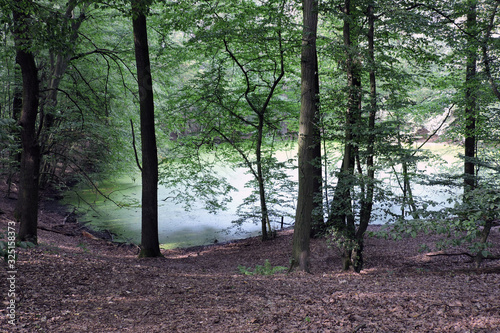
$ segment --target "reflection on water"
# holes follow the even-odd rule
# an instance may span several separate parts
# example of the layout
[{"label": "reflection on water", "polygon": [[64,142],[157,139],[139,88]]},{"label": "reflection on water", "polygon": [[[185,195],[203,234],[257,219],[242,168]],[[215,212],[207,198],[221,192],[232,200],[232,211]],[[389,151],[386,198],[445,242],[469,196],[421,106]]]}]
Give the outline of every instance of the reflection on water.
[{"label": "reflection on water", "polygon": [[[254,236],[260,234],[261,226],[249,222],[239,226],[232,223],[237,217],[236,209],[252,191],[244,185],[253,177],[245,173],[244,169],[233,169],[221,167],[218,171],[221,175],[226,177],[229,181],[239,192],[232,192],[233,201],[228,204],[228,210],[215,214],[210,214],[204,209],[202,203],[193,203],[191,211],[186,211],[182,206],[165,199],[169,197],[169,188],[159,185],[159,240],[163,248],[185,247],[209,244]],[[131,178],[123,178],[108,184],[99,184],[99,188],[115,202],[106,199],[89,189],[79,191],[79,195],[87,202],[93,203],[93,209],[88,208],[82,220],[90,221],[90,225],[94,228],[102,230],[108,230],[117,235],[116,240],[140,244],[141,218],[140,202],[141,198],[141,187],[139,183]],[[422,172],[428,174],[435,174],[441,172],[452,164],[457,162],[456,149],[440,145],[434,145],[431,150],[436,151],[443,157],[442,166],[435,162],[418,163],[417,168]],[[447,205],[446,200],[453,195],[445,186],[428,186],[417,184],[412,184],[413,195],[437,201],[443,206]],[[384,183],[396,192],[400,192],[396,177],[391,171],[378,172],[377,179],[384,178]],[[386,208],[384,204],[379,202],[374,204],[374,214],[371,224],[383,224],[389,221],[381,211]],[[395,205],[388,208],[396,216],[402,211],[399,206]],[[270,217],[274,223],[273,228],[279,228],[280,217]],[[78,198],[74,196],[65,201],[72,204],[78,204]],[[285,223],[290,224],[294,222],[291,218],[285,218]],[[296,171],[291,171],[289,175],[296,179]],[[79,207],[89,207],[80,203]],[[289,151],[286,158],[291,158]],[[295,207],[289,212],[294,213]],[[116,202],[123,206],[118,207]]]},{"label": "reflection on water", "polygon": [[[237,207],[243,203],[243,199],[250,195],[252,190],[244,185],[253,177],[245,173],[245,169],[233,169],[220,167],[218,173],[226,178],[239,191],[231,193],[233,199],[227,206],[227,210],[212,214],[208,213],[201,202],[191,204],[192,210],[186,211],[182,205],[166,200],[171,194],[168,188],[160,185],[158,189],[159,206],[158,210],[159,218],[159,240],[163,248],[187,247],[210,244],[260,235],[261,226],[250,222],[238,226],[231,222],[237,219]],[[141,198],[141,184],[126,177],[112,183],[99,185],[100,190],[109,196],[112,201],[106,200],[101,196],[97,196],[92,189],[79,191],[79,195],[87,201],[93,203],[93,210],[88,208],[82,220],[90,221],[90,226],[99,230],[108,230],[117,235],[116,240],[140,244],[141,218],[140,202]],[[75,197],[65,200],[73,204],[78,203]],[[281,222],[281,217],[272,217],[273,222]],[[293,222],[290,218],[285,218],[285,223],[289,224]],[[272,228],[279,227],[276,223]],[[120,203],[121,207],[115,205]]]}]

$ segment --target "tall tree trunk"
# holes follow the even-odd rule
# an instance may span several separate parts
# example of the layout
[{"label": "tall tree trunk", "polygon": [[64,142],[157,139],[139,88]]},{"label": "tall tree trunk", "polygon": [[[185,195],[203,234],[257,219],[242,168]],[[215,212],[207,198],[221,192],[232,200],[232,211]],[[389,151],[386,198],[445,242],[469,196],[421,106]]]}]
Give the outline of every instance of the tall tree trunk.
[{"label": "tall tree trunk", "polygon": [[303,28],[301,60],[301,101],[298,156],[299,187],[297,207],[292,248],[292,260],[291,269],[297,267],[301,270],[308,272],[310,268],[310,241],[311,225],[315,208],[314,197],[318,193],[314,177],[317,172],[317,163],[321,164],[317,154],[321,154],[320,145],[317,135],[318,103],[319,85],[316,47],[318,12],[318,0],[303,0]]},{"label": "tall tree trunk", "polygon": [[21,66],[23,91],[22,98],[22,111],[18,122],[21,128],[21,145],[22,149],[21,158],[19,195],[18,212],[20,221],[19,236],[20,240],[30,241],[36,244],[37,240],[38,199],[39,186],[40,150],[36,130],[36,124],[38,109],[39,86],[38,77],[38,71],[35,61],[34,56],[30,50],[31,42],[28,30],[28,18],[24,11],[32,4],[28,1],[19,4],[13,9],[14,27],[14,32],[16,47],[16,62]]},{"label": "tall tree trunk", "polygon": [[[361,117],[361,74],[359,61],[356,60],[356,44],[352,40],[352,36],[358,32],[352,32],[351,0],[345,0],[343,9],[344,13],[344,21],[343,32],[344,46],[346,54],[346,68],[348,91],[348,102],[345,121],[344,155],[333,199],[327,224],[335,229],[336,233],[347,240],[349,245],[354,240],[356,231],[354,217],[352,209],[352,192],[354,184],[354,177],[355,161],[358,154],[357,141],[359,140],[358,135]],[[343,269],[348,270],[351,264],[351,256],[352,250],[348,244],[342,251]]]},{"label": "tall tree trunk", "polygon": [[313,201],[313,205],[311,233],[312,238],[325,234],[326,230],[326,225],[324,219],[323,194],[323,179],[322,162],[320,118],[319,81],[319,74],[318,63],[316,60],[316,65],[315,85],[314,89],[316,92],[316,97],[315,101],[316,105],[316,111],[313,132],[313,145],[311,148],[312,159],[310,163],[312,164],[312,171]]},{"label": "tall tree trunk", "polygon": [[133,29],[140,104],[140,117],[142,160],[142,219],[141,248],[139,257],[154,257],[161,256],[158,237],[158,197],[157,193],[158,179],[158,162],[155,132],[153,90],[148,46],[147,25],[145,13],[147,8],[144,1],[136,0],[132,0],[133,18]]},{"label": "tall tree trunk", "polygon": [[465,151],[464,170],[464,194],[474,189],[476,185],[475,169],[475,164],[474,159],[476,155],[476,114],[477,110],[476,101],[476,92],[478,82],[476,81],[477,61],[477,52],[475,39],[477,26],[476,1],[469,1],[469,10],[467,14],[467,19],[466,24],[467,30],[470,35],[467,37],[468,41],[466,64],[465,95],[465,140],[464,147]]},{"label": "tall tree trunk", "polygon": [[377,107],[376,77],[375,70],[374,41],[374,7],[371,3],[368,8],[368,23],[369,27],[368,36],[369,62],[370,68],[369,72],[370,88],[370,108],[368,121],[367,152],[366,163],[367,173],[366,188],[361,202],[360,217],[360,223],[356,235],[356,239],[357,245],[353,254],[353,267],[356,272],[360,272],[363,267],[363,259],[364,235],[368,227],[370,221],[373,204],[374,190],[375,186],[374,181],[375,177],[374,162],[375,127]]}]

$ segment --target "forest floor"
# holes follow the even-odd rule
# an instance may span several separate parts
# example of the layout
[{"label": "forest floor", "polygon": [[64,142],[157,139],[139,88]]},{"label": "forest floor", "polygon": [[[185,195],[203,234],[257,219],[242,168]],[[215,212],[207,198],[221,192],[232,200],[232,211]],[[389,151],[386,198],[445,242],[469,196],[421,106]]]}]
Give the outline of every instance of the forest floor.
[{"label": "forest floor", "polygon": [[[265,242],[252,238],[227,244],[163,251],[164,258],[137,259],[137,247],[115,244],[103,239],[92,238],[74,221],[65,218],[64,212],[49,202],[42,204],[40,215],[39,246],[31,249],[17,249],[18,259],[15,268],[15,327],[6,321],[8,300],[7,265],[0,263],[1,332],[271,332],[500,332],[500,261],[488,260],[477,270],[468,256],[432,256],[418,251],[421,243],[432,244],[436,236],[423,236],[396,241],[367,237],[365,249],[366,268],[359,274],[341,271],[340,257],[336,251],[327,247],[324,239],[314,239],[311,244],[312,274],[296,272],[282,272],[269,276],[240,274],[238,265],[254,268],[268,259],[272,265],[288,266],[293,230],[280,231],[274,240]],[[13,200],[5,199],[0,192],[0,232],[5,231],[12,218]],[[497,226],[492,232],[493,254],[500,255],[500,233]]]}]

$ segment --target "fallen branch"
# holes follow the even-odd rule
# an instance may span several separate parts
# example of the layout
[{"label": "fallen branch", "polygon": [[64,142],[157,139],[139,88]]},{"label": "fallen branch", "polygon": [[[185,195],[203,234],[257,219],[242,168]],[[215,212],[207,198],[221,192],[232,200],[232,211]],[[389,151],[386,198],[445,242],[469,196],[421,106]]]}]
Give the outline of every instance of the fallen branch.
[{"label": "fallen branch", "polygon": [[38,226],[38,229],[42,230],[56,233],[61,234],[67,236],[75,236],[75,234],[70,232],[65,231],[61,231],[54,229],[42,226]]},{"label": "fallen branch", "polygon": [[[466,252],[454,253],[448,253],[441,251],[437,251],[439,252],[431,252],[426,254],[426,256],[430,257],[439,256],[467,256],[471,258],[476,258],[477,256]],[[482,258],[483,259],[496,260],[500,260],[500,256],[497,256],[489,255]]]}]

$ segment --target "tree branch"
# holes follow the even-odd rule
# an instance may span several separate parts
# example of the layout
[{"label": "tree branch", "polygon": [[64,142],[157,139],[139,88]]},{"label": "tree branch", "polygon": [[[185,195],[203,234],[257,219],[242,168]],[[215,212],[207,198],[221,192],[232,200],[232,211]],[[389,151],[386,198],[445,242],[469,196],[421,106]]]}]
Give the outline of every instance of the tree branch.
[{"label": "tree branch", "polygon": [[130,122],[132,134],[132,143],[134,151],[136,163],[138,167],[142,174],[142,168],[140,164],[136,147],[135,133],[134,128],[133,121],[134,120],[130,119]]}]

